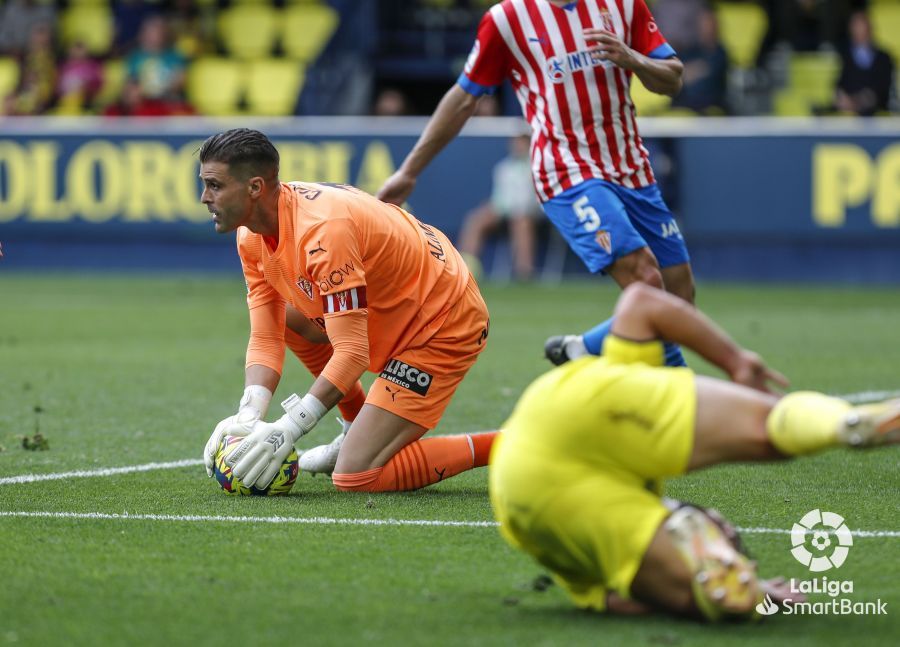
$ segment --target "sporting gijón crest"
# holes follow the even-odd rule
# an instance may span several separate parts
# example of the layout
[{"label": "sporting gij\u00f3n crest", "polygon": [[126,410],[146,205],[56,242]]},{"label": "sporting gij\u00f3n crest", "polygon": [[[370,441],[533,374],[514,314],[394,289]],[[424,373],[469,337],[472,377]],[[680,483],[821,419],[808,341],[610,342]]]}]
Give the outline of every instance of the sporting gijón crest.
[{"label": "sporting gij\u00f3n crest", "polygon": [[313,290],[311,282],[302,277],[299,277],[296,283],[302,292],[311,300],[313,300]]}]

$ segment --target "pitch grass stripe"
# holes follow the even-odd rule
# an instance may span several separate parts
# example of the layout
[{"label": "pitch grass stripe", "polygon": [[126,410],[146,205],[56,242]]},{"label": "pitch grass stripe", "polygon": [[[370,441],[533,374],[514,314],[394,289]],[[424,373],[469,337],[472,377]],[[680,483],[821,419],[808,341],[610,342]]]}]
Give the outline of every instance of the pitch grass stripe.
[{"label": "pitch grass stripe", "polygon": [[[494,528],[498,526],[497,522],[489,521],[421,520],[389,519],[366,519],[315,517],[289,517],[277,516],[263,517],[241,516],[133,514],[125,513],[24,511],[0,511],[0,517],[50,518],[92,520],[135,520],[181,522],[265,523],[272,524],[387,526],[477,527]],[[900,531],[876,531],[852,530],[853,537],[900,538]],[[792,532],[788,529],[770,528],[738,528],[739,532],[747,534],[779,534],[788,535]]]},{"label": "pitch grass stripe", "polygon": [[203,464],[203,459],[185,459],[176,461],[152,463],[112,468],[102,468],[94,470],[81,470],[59,473],[37,474],[29,474],[0,478],[0,485],[21,484],[45,481],[75,478],[100,477],[105,477],[123,474],[193,466]]},{"label": "pitch grass stripe", "polygon": [[[95,470],[82,470],[60,473],[38,474],[30,474],[8,477],[0,477],[0,486],[4,485],[21,484],[44,481],[74,478],[103,477],[132,473],[165,469],[173,469],[203,464],[202,459],[186,459],[177,461],[154,463],[113,468],[102,468]],[[847,394],[840,394],[835,396],[846,400],[854,404],[878,401],[900,397],[900,391],[882,391],[865,391]],[[761,534],[766,529],[760,529]],[[780,532],[776,528],[775,532]]]}]

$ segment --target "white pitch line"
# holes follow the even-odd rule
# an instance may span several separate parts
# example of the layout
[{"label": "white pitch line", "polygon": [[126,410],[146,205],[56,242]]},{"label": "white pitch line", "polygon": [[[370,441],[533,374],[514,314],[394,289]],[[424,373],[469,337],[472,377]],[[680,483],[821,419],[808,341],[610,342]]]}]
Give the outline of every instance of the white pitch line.
[{"label": "white pitch line", "polygon": [[834,396],[855,404],[866,403],[880,401],[900,397],[900,391],[866,391],[848,394],[841,394]]},{"label": "white pitch line", "polygon": [[[0,511],[0,517],[77,519],[82,520],[134,520],[180,522],[264,523],[271,524],[340,525],[369,526],[392,526],[396,527],[411,526],[496,528],[499,524],[492,521],[422,520],[392,519],[367,519],[316,517],[296,517],[274,516],[265,517],[243,516],[134,514],[126,513],[23,511]],[[877,531],[851,530],[854,537],[900,538],[900,531]],[[768,528],[738,528],[739,532],[747,534],[791,534],[790,529]]]},{"label": "white pitch line", "polygon": [[102,468],[94,470],[81,470],[59,473],[37,474],[29,474],[0,478],[0,485],[19,484],[75,478],[102,477],[132,473],[192,466],[203,464],[203,459],[184,459],[179,461],[149,463],[145,464],[110,468]]},{"label": "white pitch line", "polygon": [[272,524],[342,525],[385,526],[427,526],[450,527],[496,527],[498,523],[490,521],[419,520],[390,519],[366,519],[315,517],[294,517],[272,516],[268,517],[201,515],[169,515],[90,512],[86,513],[68,512],[16,511],[0,511],[0,517],[24,517],[101,520],[137,520],[187,522],[265,523]]}]

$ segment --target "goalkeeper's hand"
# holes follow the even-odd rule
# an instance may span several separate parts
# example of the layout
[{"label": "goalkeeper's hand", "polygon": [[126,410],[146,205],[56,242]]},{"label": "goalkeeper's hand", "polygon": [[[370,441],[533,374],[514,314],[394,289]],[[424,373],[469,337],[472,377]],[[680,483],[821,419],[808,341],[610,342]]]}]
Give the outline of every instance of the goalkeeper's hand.
[{"label": "goalkeeper's hand", "polygon": [[316,398],[309,394],[301,398],[295,394],[281,403],[286,414],[272,424],[262,421],[256,422],[252,431],[228,457],[225,462],[232,467],[233,474],[246,486],[264,489],[269,486],[298,439],[313,429],[316,424],[327,411],[324,405]]},{"label": "goalkeeper's hand", "polygon": [[273,393],[265,387],[258,385],[251,385],[246,388],[239,405],[238,413],[224,419],[217,424],[204,449],[204,462],[208,476],[213,476],[214,471],[215,457],[222,439],[226,436],[247,436],[252,432],[254,425],[265,415]]}]

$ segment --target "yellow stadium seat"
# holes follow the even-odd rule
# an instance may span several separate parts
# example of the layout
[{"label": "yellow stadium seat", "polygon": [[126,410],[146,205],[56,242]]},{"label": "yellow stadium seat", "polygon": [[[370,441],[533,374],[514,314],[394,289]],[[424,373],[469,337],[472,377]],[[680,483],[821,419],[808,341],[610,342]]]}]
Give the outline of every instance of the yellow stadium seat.
[{"label": "yellow stadium seat", "polygon": [[818,53],[794,53],[791,57],[789,65],[789,87],[793,92],[806,99],[812,106],[824,106],[831,105],[834,99],[835,85],[840,72],[841,63],[839,57],[832,53],[822,52]]},{"label": "yellow stadium seat", "polygon": [[267,4],[239,4],[222,11],[219,15],[217,24],[219,36],[228,54],[241,59],[251,59],[269,57],[272,53],[279,33],[280,11]]},{"label": "yellow stadium seat", "polygon": [[271,116],[285,116],[293,114],[305,77],[304,65],[292,59],[269,59],[254,61],[248,64],[247,79],[247,106],[249,114]]},{"label": "yellow stadium seat", "polygon": [[206,57],[195,60],[189,67],[186,82],[186,91],[188,100],[201,115],[225,116],[238,114],[244,88],[244,69],[242,63],[230,59],[215,57]]},{"label": "yellow stadium seat", "polygon": [[808,116],[812,115],[812,110],[808,99],[791,88],[783,88],[776,92],[773,99],[773,106],[775,115],[787,117]]},{"label": "yellow stadium seat", "polygon": [[650,116],[657,115],[664,112],[670,107],[671,101],[670,97],[652,92],[645,87],[637,76],[633,76],[631,84],[631,97],[639,116]]},{"label": "yellow stadium seat", "polygon": [[768,28],[768,19],[764,10],[757,4],[750,2],[721,2],[716,5],[716,12],[719,24],[720,38],[729,55],[731,63],[738,68],[746,69],[754,67],[760,46]]},{"label": "yellow stadium seat", "polygon": [[314,61],[325,47],[338,26],[339,18],[337,12],[329,6],[315,4],[298,4],[287,7],[284,11],[284,18],[282,22],[282,47],[286,56],[307,64]]},{"label": "yellow stadium seat", "polygon": [[18,61],[14,58],[10,57],[0,57],[0,100],[14,92],[18,86],[20,75],[20,69]]},{"label": "yellow stadium seat", "polygon": [[892,56],[895,66],[900,65],[900,3],[880,3],[870,7],[869,14],[873,30],[873,36],[877,45],[884,49]]},{"label": "yellow stadium seat", "polygon": [[111,11],[108,5],[102,4],[86,4],[72,6],[64,12],[61,21],[61,32],[63,44],[66,48],[74,42],[80,41],[84,43],[92,55],[105,55],[110,49],[113,41],[114,31],[114,23]]},{"label": "yellow stadium seat", "polygon": [[103,79],[101,87],[97,94],[95,100],[96,106],[103,107],[113,104],[119,99],[126,80],[127,70],[125,63],[122,59],[110,59],[103,64]]}]

